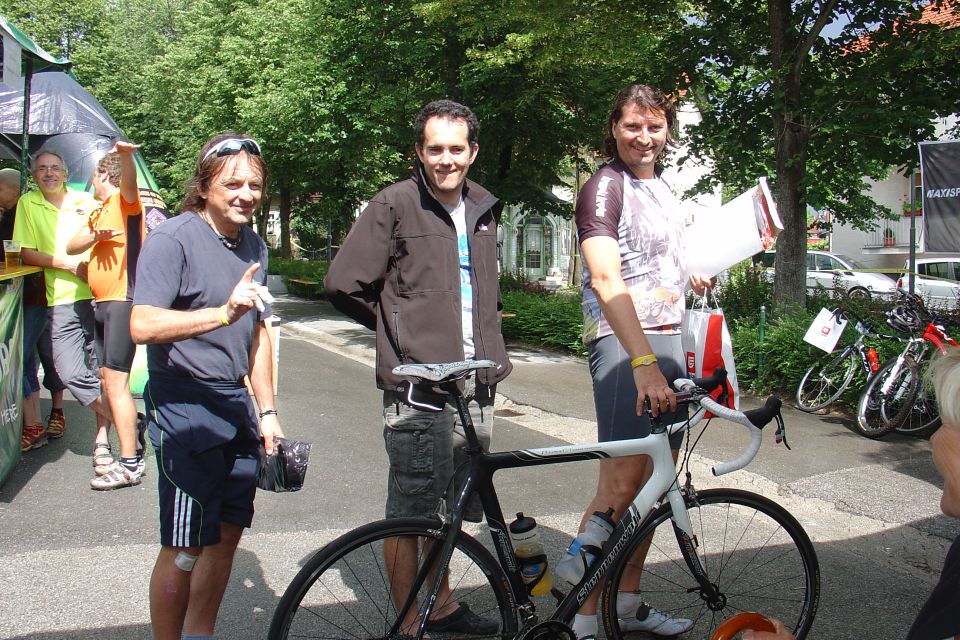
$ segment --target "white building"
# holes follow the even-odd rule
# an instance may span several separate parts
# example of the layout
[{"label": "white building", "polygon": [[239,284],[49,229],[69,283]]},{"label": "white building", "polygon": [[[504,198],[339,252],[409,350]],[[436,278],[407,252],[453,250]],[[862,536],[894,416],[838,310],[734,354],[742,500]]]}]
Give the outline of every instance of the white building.
[{"label": "white building", "polygon": [[[911,176],[903,175],[901,167],[891,168],[886,180],[872,182],[867,194],[878,203],[888,207],[899,216],[893,220],[879,219],[877,228],[868,232],[855,229],[848,225],[835,224],[830,239],[830,251],[848,256],[868,267],[896,271],[903,267],[909,255],[911,216],[909,209],[911,181],[914,185],[916,207],[921,207],[921,188],[919,170]],[[924,253],[922,214],[916,217],[916,250],[918,257],[945,255]],[[958,122],[956,115],[937,122],[937,140],[947,139],[946,132]]]}]

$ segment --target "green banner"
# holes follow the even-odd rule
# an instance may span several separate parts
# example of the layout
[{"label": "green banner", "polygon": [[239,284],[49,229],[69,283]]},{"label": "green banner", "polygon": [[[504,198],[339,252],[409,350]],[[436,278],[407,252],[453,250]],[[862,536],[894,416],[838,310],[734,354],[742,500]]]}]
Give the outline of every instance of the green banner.
[{"label": "green banner", "polygon": [[22,299],[23,277],[18,277],[0,282],[0,354],[0,486],[20,459],[20,440],[22,429],[22,370],[23,366],[22,351]]}]

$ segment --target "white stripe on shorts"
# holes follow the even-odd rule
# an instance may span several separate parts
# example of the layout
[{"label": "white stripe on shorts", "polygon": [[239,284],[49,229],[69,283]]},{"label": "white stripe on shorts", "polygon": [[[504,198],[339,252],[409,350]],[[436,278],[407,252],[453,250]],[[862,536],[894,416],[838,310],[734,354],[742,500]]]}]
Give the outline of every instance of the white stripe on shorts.
[{"label": "white stripe on shorts", "polygon": [[192,498],[177,487],[175,494],[174,520],[173,539],[174,546],[179,546],[186,547],[190,546],[190,519],[192,511]]}]

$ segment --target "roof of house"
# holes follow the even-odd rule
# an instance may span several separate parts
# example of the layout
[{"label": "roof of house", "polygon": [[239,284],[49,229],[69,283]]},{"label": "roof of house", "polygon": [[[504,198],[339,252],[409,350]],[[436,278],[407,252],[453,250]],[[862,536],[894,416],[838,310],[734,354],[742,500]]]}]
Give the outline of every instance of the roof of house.
[{"label": "roof of house", "polygon": [[[917,24],[936,25],[945,30],[960,28],[960,0],[931,0],[922,10],[919,17],[909,21]],[[868,33],[846,47],[846,52],[862,52],[870,50],[873,37]],[[909,19],[905,17],[898,20],[894,28],[897,32],[902,23]]]},{"label": "roof of house", "polygon": [[918,21],[920,24],[936,24],[947,30],[951,29],[960,28],[960,2],[957,0],[942,0],[939,2],[933,1],[925,7]]}]

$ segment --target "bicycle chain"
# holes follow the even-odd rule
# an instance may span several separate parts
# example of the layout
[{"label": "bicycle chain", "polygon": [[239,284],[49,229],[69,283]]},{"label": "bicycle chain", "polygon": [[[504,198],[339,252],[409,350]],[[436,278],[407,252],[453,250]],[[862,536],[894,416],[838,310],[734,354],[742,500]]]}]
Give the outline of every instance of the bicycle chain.
[{"label": "bicycle chain", "polygon": [[577,640],[576,635],[569,626],[559,621],[553,620],[548,620],[537,624],[522,632],[517,638],[517,640]]}]

